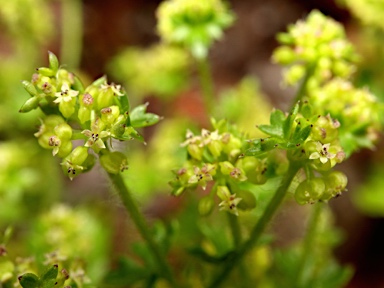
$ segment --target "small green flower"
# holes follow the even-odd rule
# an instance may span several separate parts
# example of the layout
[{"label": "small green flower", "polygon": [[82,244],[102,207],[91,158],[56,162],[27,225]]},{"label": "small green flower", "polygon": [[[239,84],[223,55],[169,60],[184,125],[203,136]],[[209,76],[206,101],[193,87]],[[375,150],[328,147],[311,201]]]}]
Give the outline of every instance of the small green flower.
[{"label": "small green flower", "polygon": [[68,84],[66,82],[62,85],[61,90],[61,92],[54,93],[57,98],[52,102],[59,104],[59,109],[61,113],[62,113],[64,117],[68,118],[74,113],[75,109],[76,102],[76,98],[79,93],[79,91],[72,90],[70,89]]},{"label": "small green flower", "polygon": [[238,216],[238,211],[237,206],[242,199],[237,197],[236,198],[236,194],[231,194],[227,186],[218,186],[217,190],[217,194],[218,196],[222,201],[223,202],[219,203],[220,211],[226,211]]},{"label": "small green flower", "polygon": [[99,87],[103,90],[108,90],[110,89],[113,93],[114,95],[118,96],[122,96],[125,94],[121,92],[121,85],[118,85],[114,83],[108,84],[106,82]]},{"label": "small green flower", "polygon": [[61,88],[61,92],[54,93],[56,94],[54,95],[58,98],[52,102],[59,103],[72,101],[74,97],[76,97],[79,93],[79,91],[72,90],[70,89],[68,84],[66,83],[64,83]]},{"label": "small green flower", "polygon": [[213,41],[221,38],[224,29],[231,25],[234,19],[233,15],[221,0],[206,0],[202,1],[188,0],[169,0],[163,2],[159,7],[157,11],[157,15],[159,19],[158,24],[158,30],[161,37],[165,42],[181,44],[190,50],[193,56],[198,59],[202,59],[207,56],[209,47],[212,45]]},{"label": "small green flower", "polygon": [[316,149],[317,151],[312,153],[309,157],[309,159],[319,159],[323,164],[327,163],[327,161],[336,157],[336,154],[334,154],[329,152],[330,144],[331,143],[323,144],[323,146],[320,142],[316,142]]},{"label": "small green flower", "polygon": [[214,176],[216,172],[216,166],[211,164],[204,164],[201,169],[198,167],[194,167],[194,174],[189,178],[188,183],[191,184],[196,184],[198,183],[205,191],[207,184],[208,181],[212,181]]},{"label": "small green flower", "polygon": [[92,125],[91,130],[86,129],[81,132],[84,135],[88,137],[87,142],[83,145],[86,147],[90,147],[94,149],[96,153],[97,152],[101,149],[107,148],[106,147],[104,142],[102,139],[107,137],[111,134],[107,131],[103,130],[103,126],[100,120],[101,119],[97,119]]}]

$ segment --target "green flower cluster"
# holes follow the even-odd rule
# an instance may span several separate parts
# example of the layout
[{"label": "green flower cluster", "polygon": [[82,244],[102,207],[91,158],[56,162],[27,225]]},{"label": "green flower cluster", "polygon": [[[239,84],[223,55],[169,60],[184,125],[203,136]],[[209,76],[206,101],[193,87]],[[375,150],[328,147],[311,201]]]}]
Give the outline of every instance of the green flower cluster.
[{"label": "green flower cluster", "polygon": [[224,29],[231,25],[235,17],[222,2],[221,0],[207,0],[203,1],[187,0],[169,0],[161,3],[157,11],[158,21],[158,31],[162,39],[166,42],[171,43],[180,44],[190,50],[193,56],[198,59],[202,59],[206,57],[210,46],[212,45],[213,41],[221,38]]},{"label": "green flower cluster", "polygon": [[309,94],[310,102],[317,113],[329,114],[340,122],[340,141],[348,157],[349,155],[360,147],[373,148],[374,144],[377,140],[382,124],[382,114],[383,108],[382,104],[378,102],[377,98],[366,89],[359,89],[354,87],[351,82],[339,78],[331,80],[320,89],[313,90]]},{"label": "green flower cluster", "polygon": [[364,24],[369,25],[380,27],[382,29],[384,29],[384,24],[382,20],[383,15],[384,11],[384,3],[379,0],[374,1],[370,0],[343,0],[344,4],[351,10],[353,14],[357,16]]},{"label": "green flower cluster", "polygon": [[[271,113],[270,121],[270,125],[259,125],[258,128],[270,137],[251,140],[252,146],[244,152],[246,156],[254,156],[258,159],[263,159],[273,151],[278,150],[285,151],[280,156],[279,162],[281,163],[283,158],[291,170],[293,165],[304,170],[306,174],[306,178],[297,188],[295,194],[295,198],[299,204],[313,203],[317,201],[326,201],[340,194],[346,188],[347,180],[343,173],[330,170],[337,164],[342,162],[345,158],[345,153],[339,143],[338,130],[341,124],[329,116],[323,116],[313,115],[313,112],[308,102],[304,102],[296,105],[290,113],[286,116],[281,110],[276,110]],[[288,169],[281,169],[284,174]]]},{"label": "green flower cluster", "polygon": [[[138,106],[131,111],[127,96],[123,91],[120,85],[108,84],[105,75],[85,88],[75,75],[60,67],[56,56],[49,52],[49,67],[38,68],[37,73],[33,74],[31,82],[23,81],[24,88],[31,96],[21,108],[19,112],[28,112],[39,107],[46,116],[42,121],[39,131],[35,135],[38,139],[39,144],[44,148],[51,149],[53,154],[63,159],[62,164],[63,169],[70,179],[91,169],[95,161],[95,154],[99,154],[102,166],[110,173],[118,173],[128,168],[127,160],[124,154],[119,152],[111,152],[107,146],[107,139],[129,140],[134,139],[143,140],[141,135],[137,132],[135,128],[153,125],[159,121],[159,117],[151,113],[146,113],[147,104]],[[84,139],[84,145],[73,148],[73,142],[77,139]]]},{"label": "green flower cluster", "polygon": [[183,89],[187,87],[188,77],[188,68],[190,60],[187,53],[183,50],[179,48],[167,45],[157,45],[145,50],[136,48],[128,48],[118,55],[112,62],[111,69],[111,73],[121,81],[125,81],[131,92],[136,95],[141,96],[155,95],[167,98],[174,96]]},{"label": "green flower cluster", "polygon": [[52,34],[51,15],[52,15],[47,4],[48,1],[42,0],[15,0],[13,1],[2,1],[0,8],[0,17],[3,23],[9,29],[9,33],[14,37],[16,37],[25,44],[26,39],[42,43],[44,41]]},{"label": "green flower cluster", "polygon": [[293,85],[306,76],[306,73],[310,73],[310,78],[306,80],[308,89],[314,89],[334,77],[338,77],[347,78],[355,71],[355,67],[353,63],[357,61],[358,57],[354,50],[353,45],[346,39],[344,30],[341,24],[332,19],[325,16],[315,9],[308,16],[306,20],[299,20],[296,24],[288,26],[288,32],[279,34],[278,41],[283,45],[276,49],[273,55],[273,60],[278,63],[291,66],[284,72],[284,80],[286,84]]},{"label": "green flower cluster", "polygon": [[286,83],[294,84],[304,77],[301,89],[301,97],[307,97],[315,114],[324,115],[329,114],[341,124],[340,131],[340,142],[348,156],[360,147],[373,147],[373,143],[376,139],[381,126],[381,120],[380,113],[383,107],[371,93],[365,89],[358,89],[348,80],[355,69],[354,63],[357,57],[352,46],[347,40],[342,26],[333,20],[324,16],[318,10],[310,13],[307,19],[289,27],[289,31],[280,35],[279,40],[283,45],[275,50],[274,57],[275,61],[285,65],[291,65],[285,75]]},{"label": "green flower cluster", "polygon": [[[255,198],[251,192],[242,189],[241,183],[247,180],[260,183],[266,182],[265,174],[267,170],[267,162],[263,160],[254,159],[243,159],[239,157],[247,144],[244,135],[240,134],[235,128],[231,126],[224,120],[219,121],[211,120],[215,131],[210,131],[203,129],[200,135],[195,135],[190,131],[187,132],[186,141],[180,145],[186,148],[189,160],[179,169],[174,171],[176,178],[170,183],[173,188],[173,194],[177,196],[181,194],[188,189],[196,189],[199,185],[204,191],[209,187],[210,191],[208,195],[202,198],[199,205],[199,212],[204,215],[211,213],[215,204],[214,198],[215,193],[221,201],[219,205],[220,209],[238,215],[238,208],[243,209],[252,209],[255,205]],[[213,186],[208,183],[213,182]]]}]

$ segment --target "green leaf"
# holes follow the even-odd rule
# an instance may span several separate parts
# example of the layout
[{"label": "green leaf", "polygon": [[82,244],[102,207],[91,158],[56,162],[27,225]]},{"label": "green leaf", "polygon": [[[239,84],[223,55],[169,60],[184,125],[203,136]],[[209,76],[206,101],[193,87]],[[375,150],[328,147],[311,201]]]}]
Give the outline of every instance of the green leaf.
[{"label": "green leaf", "polygon": [[270,124],[272,125],[257,125],[258,129],[268,135],[277,137],[282,138],[283,136],[283,126],[285,118],[285,117],[284,113],[280,110],[273,110],[270,116]]},{"label": "green leaf", "polygon": [[283,124],[286,117],[285,116],[283,111],[277,109],[273,111],[272,110],[270,117],[270,124],[273,125],[279,125],[279,126]]},{"label": "green leaf", "polygon": [[259,156],[266,152],[267,152],[276,148],[280,145],[281,141],[281,140],[275,137],[271,137],[267,138],[262,138],[254,140],[251,145],[254,145],[245,151],[245,156]]},{"label": "green leaf", "polygon": [[312,126],[313,125],[308,125],[303,128],[301,125],[303,124],[298,124],[292,136],[291,142],[295,143],[296,144],[300,144],[304,142],[307,139],[311,132]]},{"label": "green leaf", "polygon": [[35,274],[31,273],[27,273],[20,276],[18,278],[19,282],[22,287],[25,288],[39,288],[39,279]]},{"label": "green leaf", "polygon": [[135,139],[140,141],[143,142],[144,142],[144,137],[137,131],[131,126],[127,127],[126,126],[124,134],[122,136],[116,137],[116,139],[123,140],[131,140]]},{"label": "green leaf", "polygon": [[41,275],[41,279],[42,283],[43,283],[50,280],[55,279],[57,279],[56,278],[58,274],[58,265],[56,264],[47,268],[45,272]]},{"label": "green leaf", "polygon": [[147,110],[148,103],[142,105],[140,105],[133,109],[131,113],[130,114],[130,125],[136,128],[150,126],[156,124],[160,119],[161,118],[157,115],[152,113],[146,113],[146,108]]},{"label": "green leaf", "polygon": [[257,128],[264,133],[271,136],[282,137],[283,135],[283,131],[282,126],[264,125],[258,125]]},{"label": "green leaf", "polygon": [[59,63],[58,59],[54,53],[50,51],[48,51],[49,57],[49,63],[50,69],[51,69],[56,73],[59,67]]},{"label": "green leaf", "polygon": [[283,129],[283,134],[285,139],[289,139],[290,138],[291,130],[293,123],[299,110],[299,104],[296,104],[284,122]]}]

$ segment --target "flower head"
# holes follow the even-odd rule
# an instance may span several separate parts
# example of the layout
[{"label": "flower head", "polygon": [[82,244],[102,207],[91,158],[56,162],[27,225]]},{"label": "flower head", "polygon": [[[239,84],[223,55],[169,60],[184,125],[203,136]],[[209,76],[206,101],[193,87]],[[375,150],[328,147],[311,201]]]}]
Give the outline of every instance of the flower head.
[{"label": "flower head", "polygon": [[70,89],[68,84],[66,83],[64,83],[61,88],[61,92],[54,93],[56,94],[54,95],[58,98],[53,101],[54,103],[69,102],[75,97],[79,94],[79,91],[72,90]]},{"label": "flower head", "polygon": [[318,151],[313,152],[309,157],[309,159],[319,159],[321,163],[325,164],[328,160],[332,159],[337,155],[329,152],[330,144],[331,143],[323,144],[323,145],[319,142],[317,142],[316,145],[316,150]]},{"label": "flower head", "polygon": [[241,198],[236,197],[236,194],[231,194],[227,186],[219,186],[217,189],[217,193],[218,197],[223,201],[219,204],[220,210],[221,211],[227,211],[237,216],[238,216],[238,211],[237,207],[238,203],[243,199]]}]

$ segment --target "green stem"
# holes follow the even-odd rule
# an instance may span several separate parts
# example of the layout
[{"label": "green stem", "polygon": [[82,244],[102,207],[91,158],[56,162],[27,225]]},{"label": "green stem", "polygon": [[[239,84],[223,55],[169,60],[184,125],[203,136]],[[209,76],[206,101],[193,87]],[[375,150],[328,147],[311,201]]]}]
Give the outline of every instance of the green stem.
[{"label": "green stem", "polygon": [[233,237],[234,247],[237,247],[241,244],[242,238],[240,227],[237,216],[230,213],[227,213],[232,236]]},{"label": "green stem", "polygon": [[73,69],[79,68],[82,50],[83,24],[83,17],[82,2],[79,0],[62,0],[61,3],[62,7],[61,22],[62,29],[61,46],[61,62],[64,63]]},{"label": "green stem", "polygon": [[209,64],[209,63],[205,57],[204,59],[196,60],[198,61],[198,65],[200,80],[202,90],[203,94],[203,98],[205,107],[208,114],[211,114],[212,110],[213,110],[214,96],[213,81],[211,71]]},{"label": "green stem", "polygon": [[136,204],[124,182],[120,174],[109,174],[108,175],[116,188],[123,203],[126,209],[130,215],[138,230],[143,238],[147,243],[149,248],[157,263],[159,271],[163,277],[168,280],[173,287],[177,287],[171,270],[165,259],[163,254],[154,240],[148,228],[148,225],[144,217],[139,210]]},{"label": "green stem", "polygon": [[295,99],[293,103],[295,104],[302,99],[305,94],[308,81],[313,74],[314,70],[315,70],[316,64],[312,64],[314,65],[308,67],[306,71],[306,73],[304,77],[296,94],[296,95]]},{"label": "green stem", "polygon": [[323,206],[323,203],[315,203],[312,208],[310,220],[307,227],[307,232],[304,240],[303,247],[300,260],[296,273],[295,278],[295,283],[294,287],[302,287],[302,284],[305,267],[308,259],[308,256],[312,254],[311,251],[316,235],[320,217]]},{"label": "green stem", "polygon": [[215,288],[219,286],[225,279],[230,273],[233,268],[238,264],[245,254],[251,250],[257,242],[264,231],[267,225],[270,221],[274,215],[284,198],[289,187],[293,179],[297,173],[301,166],[294,162],[291,162],[291,166],[284,178],[280,186],[270,201],[264,212],[259,220],[256,225],[251,232],[249,239],[235,252],[231,260],[226,262],[222,270],[214,279],[209,287]]}]

